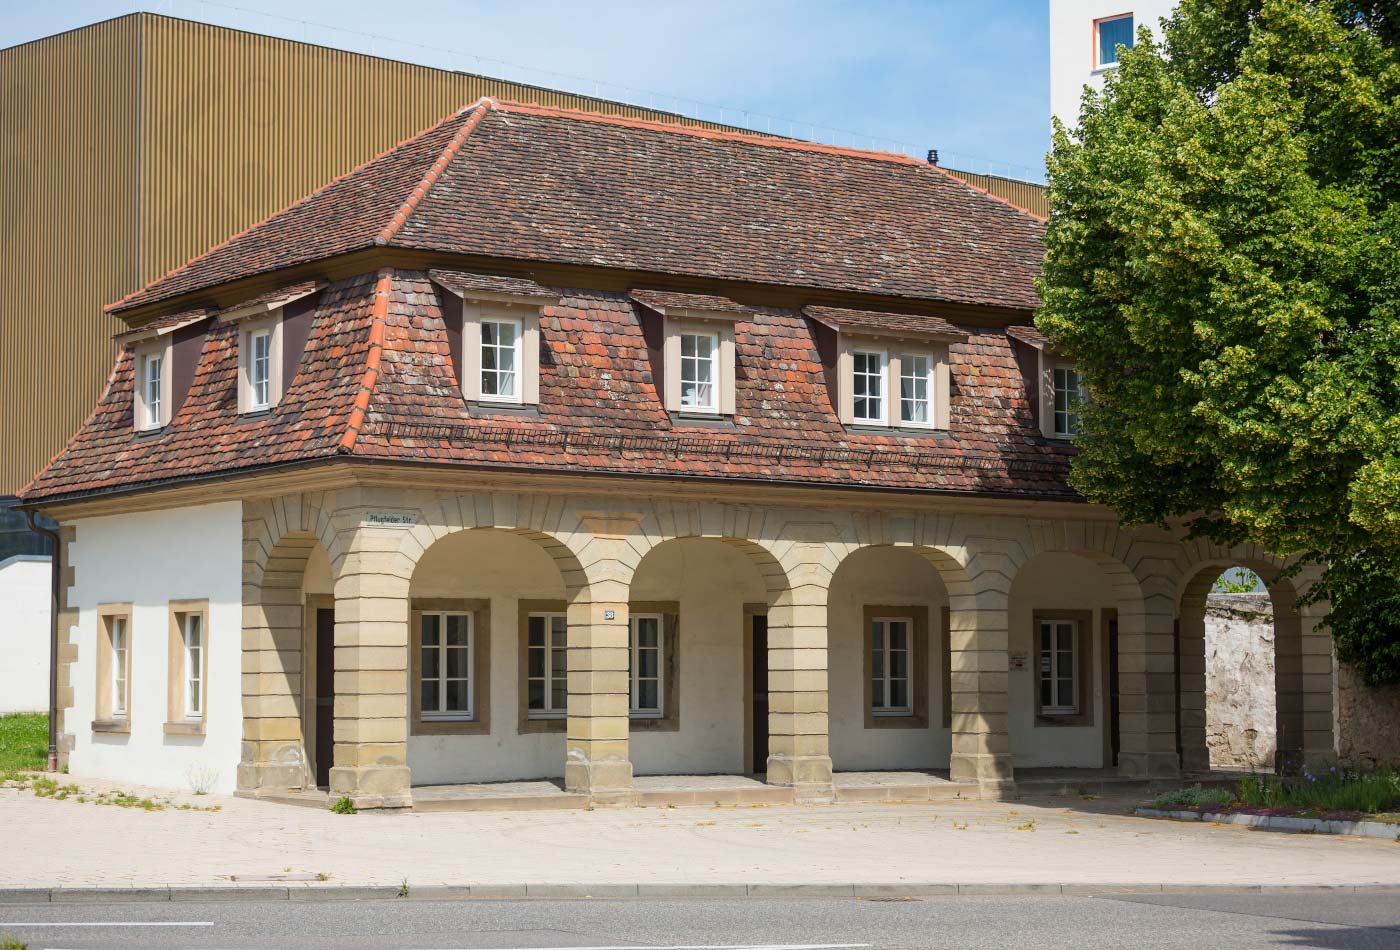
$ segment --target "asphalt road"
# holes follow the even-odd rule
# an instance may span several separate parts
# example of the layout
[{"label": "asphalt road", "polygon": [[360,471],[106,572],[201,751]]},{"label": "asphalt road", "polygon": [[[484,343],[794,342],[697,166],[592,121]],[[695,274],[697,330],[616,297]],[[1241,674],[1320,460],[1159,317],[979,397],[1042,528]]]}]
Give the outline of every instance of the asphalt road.
[{"label": "asphalt road", "polygon": [[894,950],[898,948],[1081,950],[1088,948],[1321,948],[1347,950],[1400,947],[1400,902],[1392,895],[1293,895],[1074,897],[932,897],[915,900],[790,899],[562,900],[417,900],[176,904],[0,905],[0,938],[9,935],[32,948],[324,948],[438,948],[519,950],[569,948],[732,950]]}]

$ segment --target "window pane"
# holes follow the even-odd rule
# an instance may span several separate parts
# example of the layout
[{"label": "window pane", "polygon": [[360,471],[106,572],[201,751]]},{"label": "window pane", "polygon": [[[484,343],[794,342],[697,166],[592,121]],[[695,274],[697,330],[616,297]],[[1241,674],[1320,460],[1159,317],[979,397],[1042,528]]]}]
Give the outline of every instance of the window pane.
[{"label": "window pane", "polygon": [[653,647],[657,646],[658,622],[656,618],[637,618],[638,644],[642,647]]},{"label": "window pane", "polygon": [[565,616],[559,615],[551,618],[551,627],[554,645],[557,647],[563,647],[567,645],[567,622]]},{"label": "window pane", "polygon": [[879,709],[885,708],[884,680],[882,676],[878,676],[872,680],[872,708]]},{"label": "window pane", "polygon": [[908,624],[905,622],[891,622],[888,627],[889,633],[889,645],[891,650],[907,650],[908,646]]},{"label": "window pane", "polygon": [[439,641],[441,618],[438,614],[423,614],[421,623],[422,631],[422,642],[423,646],[438,645]]},{"label": "window pane", "polygon": [[890,708],[898,709],[908,708],[909,704],[908,691],[908,684],[907,680],[892,680],[890,686],[891,693],[890,702]]},{"label": "window pane", "polygon": [[528,652],[528,665],[527,676],[533,678],[543,678],[545,675],[545,669],[546,655],[543,648],[531,646]]},{"label": "window pane", "polygon": [[435,712],[439,710],[439,685],[436,680],[426,680],[422,683],[421,698],[421,711],[426,712]]},{"label": "window pane", "polygon": [[528,682],[527,692],[528,700],[528,708],[531,710],[541,711],[545,709],[545,687],[543,681],[537,680],[532,680]]},{"label": "window pane", "polygon": [[446,684],[446,707],[447,711],[462,712],[468,711],[468,685],[466,680],[449,680]]},{"label": "window pane", "polygon": [[1118,62],[1116,47],[1120,44],[1129,49],[1133,48],[1134,42],[1133,16],[1126,16],[1099,22],[1099,65],[1106,65]]},{"label": "window pane", "polygon": [[892,678],[907,678],[908,674],[908,651],[898,650],[890,652],[890,674]]},{"label": "window pane", "polygon": [[422,678],[427,679],[437,679],[440,674],[440,655],[439,648],[425,646],[422,650]]},{"label": "window pane", "polygon": [[447,644],[454,646],[465,646],[468,642],[469,621],[466,615],[447,615]]},{"label": "window pane", "polygon": [[564,680],[567,674],[567,657],[566,650],[562,648],[557,648],[552,651],[551,661],[552,667],[552,675],[561,681]]},{"label": "window pane", "polygon": [[529,647],[543,647],[545,643],[545,629],[547,617],[533,615],[528,618],[527,627],[528,632],[527,639]]},{"label": "window pane", "polygon": [[563,712],[567,709],[567,690],[566,683],[561,680],[556,680],[551,692],[552,710]]},{"label": "window pane", "polygon": [[659,706],[659,684],[655,681],[641,681],[638,685],[638,708],[646,710],[657,710]]},{"label": "window pane", "polygon": [[1052,685],[1050,680],[1046,679],[1041,682],[1041,703],[1042,707],[1050,707],[1054,705],[1052,694]]},{"label": "window pane", "polygon": [[464,678],[468,676],[469,662],[469,651],[464,648],[448,648],[447,653],[447,667],[446,676],[453,678]]},{"label": "window pane", "polygon": [[1075,707],[1075,699],[1073,693],[1073,685],[1071,681],[1066,679],[1058,680],[1058,705],[1068,708]]},{"label": "window pane", "polygon": [[638,676],[644,678],[655,678],[658,674],[658,651],[653,649],[643,649],[639,651],[638,660],[639,667]]}]

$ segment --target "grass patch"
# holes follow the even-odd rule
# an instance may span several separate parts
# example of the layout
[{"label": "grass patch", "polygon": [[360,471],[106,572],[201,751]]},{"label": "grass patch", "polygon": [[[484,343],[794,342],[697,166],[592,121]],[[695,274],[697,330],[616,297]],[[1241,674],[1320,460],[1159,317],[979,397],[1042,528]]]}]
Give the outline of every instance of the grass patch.
[{"label": "grass patch", "polygon": [[1158,796],[1153,803],[1154,807],[1165,809],[1195,808],[1204,805],[1230,805],[1236,802],[1235,796],[1230,790],[1222,788],[1204,788],[1200,783],[1187,788],[1170,791]]},{"label": "grass patch", "polygon": [[1390,814],[1400,809],[1400,769],[1389,767],[1370,769],[1334,767],[1317,773],[1306,769],[1297,776],[1252,775],[1241,778],[1234,788],[1204,788],[1199,784],[1159,795],[1151,804],[1156,808],[1242,811],[1248,813],[1347,818],[1374,817],[1388,819]]},{"label": "grass patch", "polygon": [[342,796],[330,805],[330,811],[337,814],[356,814],[357,810],[349,796]]},{"label": "grass patch", "polygon": [[47,765],[48,737],[48,718],[46,713],[9,713],[0,715],[0,773],[14,771],[42,771]]}]

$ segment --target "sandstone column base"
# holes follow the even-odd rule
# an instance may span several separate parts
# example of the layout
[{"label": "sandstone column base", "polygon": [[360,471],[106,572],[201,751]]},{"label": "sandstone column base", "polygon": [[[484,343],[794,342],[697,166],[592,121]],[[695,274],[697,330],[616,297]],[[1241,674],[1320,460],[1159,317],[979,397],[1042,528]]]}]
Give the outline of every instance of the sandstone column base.
[{"label": "sandstone column base", "polygon": [[1120,752],[1118,770],[1118,774],[1125,778],[1138,778],[1143,779],[1179,777],[1182,771],[1176,752],[1137,753],[1129,752]]},{"label": "sandstone column base", "polygon": [[835,799],[832,777],[832,763],[830,757],[823,755],[791,756],[774,754],[769,756],[767,763],[766,782],[770,785],[793,788],[795,800],[801,803],[829,803]]},{"label": "sandstone column base", "polygon": [[1009,753],[965,753],[953,752],[950,758],[950,780],[960,783],[976,783],[978,787],[978,798],[984,800],[1014,800],[1020,796],[1015,782],[1011,757]]},{"label": "sandstone column base", "polygon": [[570,751],[565,767],[565,790],[571,793],[586,795],[590,805],[602,807],[634,805],[636,800],[633,784],[632,763],[626,759],[606,758],[590,761],[582,750],[575,748]]},{"label": "sandstone column base", "polygon": [[349,767],[334,766],[329,771],[330,797],[333,801],[347,795],[356,809],[384,809],[411,808],[413,804],[410,785],[410,769],[406,766],[371,766]]}]

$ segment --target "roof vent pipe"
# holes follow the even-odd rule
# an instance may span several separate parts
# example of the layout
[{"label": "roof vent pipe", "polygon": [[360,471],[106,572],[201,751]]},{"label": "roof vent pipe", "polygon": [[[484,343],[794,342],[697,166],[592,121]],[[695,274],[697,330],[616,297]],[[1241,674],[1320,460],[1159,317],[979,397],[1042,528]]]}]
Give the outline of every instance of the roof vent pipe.
[{"label": "roof vent pipe", "polygon": [[939,163],[939,153],[937,149],[929,149],[927,153],[927,162],[931,165],[937,166]]}]

